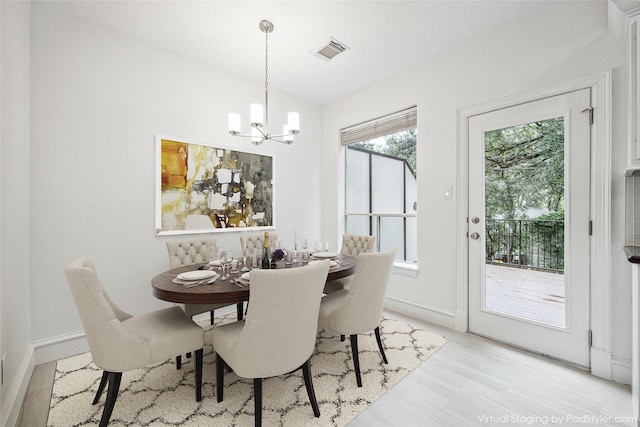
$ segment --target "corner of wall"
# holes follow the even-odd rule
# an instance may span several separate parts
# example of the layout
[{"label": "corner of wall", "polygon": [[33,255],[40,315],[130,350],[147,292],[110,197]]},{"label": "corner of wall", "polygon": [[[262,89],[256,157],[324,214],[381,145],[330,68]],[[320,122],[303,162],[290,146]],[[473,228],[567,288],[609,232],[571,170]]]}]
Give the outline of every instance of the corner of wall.
[{"label": "corner of wall", "polygon": [[1,414],[0,425],[7,427],[12,427],[17,424],[24,399],[34,367],[34,346],[29,346],[26,351],[12,382],[8,387],[1,409]]}]

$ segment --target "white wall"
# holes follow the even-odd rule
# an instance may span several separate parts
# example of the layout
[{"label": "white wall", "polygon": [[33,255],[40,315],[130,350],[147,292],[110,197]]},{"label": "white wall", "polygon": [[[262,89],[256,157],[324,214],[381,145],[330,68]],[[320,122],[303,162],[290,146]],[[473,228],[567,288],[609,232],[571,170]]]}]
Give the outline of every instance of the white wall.
[{"label": "white wall", "polygon": [[1,51],[0,116],[0,255],[0,357],[6,355],[4,366],[4,383],[0,389],[0,425],[10,425],[17,417],[16,403],[20,402],[28,380],[28,374],[33,363],[31,342],[30,293],[29,281],[32,267],[29,256],[30,239],[29,220],[30,177],[29,172],[29,40],[30,3],[26,2],[0,2]]},{"label": "white wall", "polygon": [[[498,31],[493,35],[469,44],[325,106],[323,122],[325,175],[338,177],[325,188],[324,197],[327,208],[333,215],[324,216],[324,228],[337,239],[342,231],[343,200],[330,189],[343,185],[344,153],[339,144],[338,129],[412,105],[418,104],[418,241],[422,243],[419,248],[417,277],[393,274],[387,295],[393,306],[430,320],[453,326],[456,307],[457,253],[457,196],[458,156],[457,111],[461,108],[590,75],[612,69],[614,98],[612,186],[612,267],[610,288],[613,308],[610,328],[612,354],[630,368],[630,268],[622,253],[624,241],[624,189],[623,174],[626,163],[626,103],[625,42],[607,31],[607,2],[592,2],[584,9],[585,3],[568,1],[565,14],[547,16]],[[454,185],[453,200],[445,200],[443,196],[444,187]],[[583,12],[576,13],[576,6]],[[398,307],[397,302],[407,303]]]},{"label": "white wall", "polygon": [[[299,237],[319,238],[321,206],[317,191],[321,186],[320,154],[321,146],[321,108],[275,91],[270,94],[270,117],[273,124],[286,122],[286,110],[300,111],[302,130],[292,146],[267,142],[257,149],[248,141],[228,135],[226,127],[227,112],[243,112],[247,121],[249,103],[262,96],[263,82],[244,81],[172,53],[81,21],[39,3],[32,6],[31,75],[31,256],[34,261],[32,275],[32,339],[38,344],[60,339],[82,329],[63,274],[64,267],[75,257],[86,255],[94,257],[99,275],[116,303],[129,312],[140,313],[167,305],[151,295],[150,278],[169,267],[165,244],[168,236],[155,236],[154,206],[154,135],[158,133],[199,143],[233,145],[242,150],[273,154],[276,162],[276,230],[282,239],[292,239],[294,226]],[[216,235],[220,245],[240,250],[239,233],[221,233]]]}]

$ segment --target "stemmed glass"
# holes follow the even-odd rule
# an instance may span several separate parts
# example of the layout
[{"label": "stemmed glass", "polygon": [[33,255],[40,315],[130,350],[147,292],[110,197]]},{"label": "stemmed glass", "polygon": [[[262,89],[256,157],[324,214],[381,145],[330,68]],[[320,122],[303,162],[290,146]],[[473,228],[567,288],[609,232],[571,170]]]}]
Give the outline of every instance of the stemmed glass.
[{"label": "stemmed glass", "polygon": [[218,252],[218,248],[215,246],[210,246],[208,247],[209,259],[209,265],[214,265],[216,261],[217,261],[219,257]]},{"label": "stemmed glass", "polygon": [[230,266],[229,253],[231,251],[219,250],[219,260],[221,267],[222,271],[222,275],[220,279],[221,280],[226,280],[230,278],[227,269]]},{"label": "stemmed glass", "polygon": [[316,252],[320,252],[322,249],[322,242],[320,241],[315,241],[314,246],[314,248]]},{"label": "stemmed glass", "polygon": [[302,254],[302,260],[303,262],[307,262],[308,261],[308,257],[307,248],[308,248],[307,239],[305,238],[303,238],[301,242]]},{"label": "stemmed glass", "polygon": [[323,249],[325,253],[329,251],[329,242],[327,239],[324,243],[324,249]]}]

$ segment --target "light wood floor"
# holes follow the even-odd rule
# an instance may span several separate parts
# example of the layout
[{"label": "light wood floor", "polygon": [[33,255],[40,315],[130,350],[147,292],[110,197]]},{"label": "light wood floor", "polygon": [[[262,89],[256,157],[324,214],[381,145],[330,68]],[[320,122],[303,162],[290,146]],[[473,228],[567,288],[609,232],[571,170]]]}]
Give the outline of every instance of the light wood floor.
[{"label": "light wood floor", "polygon": [[[352,427],[391,426],[510,426],[569,425],[629,426],[635,425],[632,417],[631,394],[629,387],[594,377],[588,373],[553,360],[517,349],[470,334],[459,333],[429,323],[386,311],[385,316],[396,318],[423,329],[433,331],[446,337],[450,341],[348,425]],[[53,362],[37,366],[28,389],[20,427],[45,427],[55,366]]]}]

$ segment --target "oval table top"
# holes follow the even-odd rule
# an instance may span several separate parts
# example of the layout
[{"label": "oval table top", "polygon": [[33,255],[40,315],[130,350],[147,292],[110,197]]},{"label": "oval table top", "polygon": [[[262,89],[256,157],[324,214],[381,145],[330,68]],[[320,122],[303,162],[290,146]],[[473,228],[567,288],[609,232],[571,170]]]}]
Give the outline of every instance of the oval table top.
[{"label": "oval table top", "polygon": [[[188,265],[169,270],[155,276],[151,281],[153,295],[158,298],[169,302],[187,304],[203,304],[236,303],[249,300],[250,285],[240,285],[230,280],[223,280],[217,279],[213,284],[204,284],[191,287],[186,287],[181,284],[174,283],[173,280],[178,274],[197,269],[196,265]],[[336,259],[338,265],[330,269],[327,278],[327,282],[354,274],[356,262],[356,258],[339,255]],[[283,260],[275,263],[275,268],[296,268],[307,265],[301,262],[286,264]],[[234,278],[239,277],[242,273],[238,272],[229,274]]]}]

